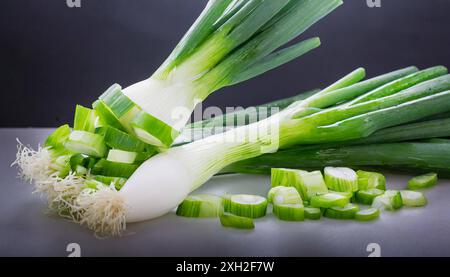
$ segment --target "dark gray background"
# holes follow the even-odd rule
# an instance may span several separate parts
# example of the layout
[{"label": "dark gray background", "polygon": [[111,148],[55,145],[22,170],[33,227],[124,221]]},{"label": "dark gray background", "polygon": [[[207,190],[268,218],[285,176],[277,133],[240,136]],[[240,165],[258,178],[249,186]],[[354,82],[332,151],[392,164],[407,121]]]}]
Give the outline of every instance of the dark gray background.
[{"label": "dark gray background", "polygon": [[[0,11],[0,81],[2,85],[2,107],[0,111],[0,127],[13,126],[53,126],[72,121],[75,103],[88,105],[111,84],[117,82],[124,86],[148,77],[167,56],[202,9],[207,0],[82,0],[82,8],[68,8],[65,0],[2,0]],[[320,35],[323,44],[321,48],[281,68],[233,88],[227,88],[213,95],[206,101],[206,105],[229,106],[258,104],[327,84],[359,66],[366,67],[370,76],[413,64],[422,67],[439,64],[450,65],[450,52],[449,19],[450,0],[382,0],[382,8],[369,9],[365,0],[346,0],[344,5],[305,33],[302,38]]]}]

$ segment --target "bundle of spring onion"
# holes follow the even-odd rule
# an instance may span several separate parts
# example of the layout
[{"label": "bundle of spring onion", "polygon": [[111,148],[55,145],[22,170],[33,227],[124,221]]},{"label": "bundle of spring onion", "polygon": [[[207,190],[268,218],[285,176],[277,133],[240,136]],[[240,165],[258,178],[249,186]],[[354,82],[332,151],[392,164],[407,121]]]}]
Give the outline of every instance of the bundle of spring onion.
[{"label": "bundle of spring onion", "polygon": [[[391,142],[404,141],[408,133],[411,139],[419,139],[444,136],[448,130],[436,128],[436,122],[449,121],[445,118],[429,119],[450,110],[450,78],[445,67],[439,66],[420,71],[413,66],[363,81],[366,72],[362,69],[356,70],[330,86],[302,100],[295,101],[279,112],[257,122],[245,125],[167,150],[148,159],[155,151],[153,146],[142,142],[131,134],[119,130],[108,124],[102,115],[93,110],[77,107],[73,131],[66,125],[59,128],[47,139],[45,147],[35,151],[25,147],[19,149],[17,161],[23,176],[35,182],[38,190],[47,194],[50,204],[61,213],[87,225],[98,233],[119,234],[126,228],[126,223],[150,219],[164,214],[177,206],[192,191],[222,170],[233,172],[261,171],[281,164],[271,164],[271,159],[278,160],[289,151],[305,152],[308,158],[315,155],[307,152],[335,145],[342,146],[368,142]],[[286,167],[300,167],[302,156],[284,161]],[[377,164],[379,157],[372,157],[373,161],[354,165]],[[318,157],[317,164],[326,163],[329,159]],[[422,119],[429,121],[397,126]],[[426,156],[426,148],[414,154]],[[440,168],[429,158],[430,164],[425,166]],[[250,168],[245,160],[255,162]],[[394,166],[403,164],[392,162]],[[316,156],[322,157],[321,151]],[[258,162],[259,155],[262,162]]]},{"label": "bundle of spring onion", "polygon": [[292,221],[317,220],[323,217],[341,220],[371,221],[377,219],[383,211],[392,211],[397,210],[404,206],[409,207],[421,207],[427,204],[426,196],[417,190],[427,188],[436,184],[437,176],[434,172],[415,177],[408,182],[408,189],[402,190],[387,189],[386,178],[380,173],[359,170],[356,172],[350,168],[340,167],[325,167],[323,170],[324,174],[319,170],[310,172],[303,170],[280,168],[271,168],[271,187],[266,198],[258,195],[235,195],[227,194],[220,197],[206,194],[188,196],[178,207],[177,212],[178,216],[198,218],[202,217],[219,218],[222,226],[243,229],[255,229],[254,219],[262,217],[266,215],[268,204],[271,204],[274,216],[283,221]]}]

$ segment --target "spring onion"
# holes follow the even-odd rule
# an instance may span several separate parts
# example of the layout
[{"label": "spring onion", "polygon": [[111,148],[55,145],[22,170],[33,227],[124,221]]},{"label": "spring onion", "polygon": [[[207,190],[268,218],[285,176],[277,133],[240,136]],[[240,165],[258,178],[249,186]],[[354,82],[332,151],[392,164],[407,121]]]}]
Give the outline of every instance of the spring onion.
[{"label": "spring onion", "polygon": [[67,139],[64,146],[71,151],[96,157],[104,157],[107,151],[107,147],[102,136],[84,131],[73,131]]},{"label": "spring onion", "polygon": [[327,193],[325,194],[311,197],[310,204],[312,207],[319,208],[330,208],[335,206],[344,207],[348,204],[349,204],[349,198],[340,194],[336,193]]},{"label": "spring onion", "polygon": [[226,0],[222,1],[210,0],[203,12],[167,59],[150,78],[122,90],[118,84],[111,88],[99,99],[109,108],[115,121],[119,121],[125,129],[133,132],[143,141],[162,148],[170,146],[188,120],[196,104],[202,101],[213,92],[223,87],[241,82],[266,72],[306,53],[320,45],[319,38],[307,40],[285,49],[277,50],[282,46],[303,32],[316,22],[342,4],[341,0],[308,1],[300,0],[286,0],[274,1],[254,0],[240,1]]},{"label": "spring onion", "polygon": [[356,204],[349,203],[343,207],[339,206],[336,206],[328,208],[323,213],[324,217],[335,219],[344,219],[342,220],[349,219],[354,219],[356,214],[359,210],[359,208]]},{"label": "spring onion", "polygon": [[317,220],[321,218],[321,215],[322,213],[320,209],[321,208],[307,207],[305,205],[304,210],[304,215],[306,219],[313,220]]},{"label": "spring onion", "polygon": [[178,216],[191,217],[218,217],[223,213],[222,198],[218,196],[205,194],[200,194],[196,195],[193,195],[186,198],[178,207],[176,213]]},{"label": "spring onion", "polygon": [[[165,151],[144,162],[134,173],[120,191],[103,190],[82,192],[77,200],[85,213],[81,222],[100,232],[118,232],[125,221],[130,222],[145,220],[159,216],[171,210],[192,191],[200,186],[226,166],[239,161],[255,157],[299,144],[328,143],[355,139],[368,136],[378,130],[413,121],[450,110],[450,76],[445,75],[419,84],[397,93],[350,106],[337,104],[371,92],[365,90],[339,89],[335,91],[322,91],[304,100],[292,104],[284,110],[264,120],[245,126],[240,127]],[[331,194],[311,197],[311,206],[320,207],[320,199],[327,204],[349,200],[341,195]],[[102,209],[104,201],[117,204],[117,211],[122,211],[119,216],[105,218]],[[308,108],[322,109],[312,113]],[[168,174],[168,172],[177,172],[177,174]],[[99,197],[105,194],[109,197]]]},{"label": "spring onion", "polygon": [[403,205],[411,207],[421,207],[426,205],[427,204],[427,200],[424,194],[420,192],[407,190],[402,190],[401,192],[400,190]]},{"label": "spring onion", "polygon": [[379,173],[375,172],[371,172],[360,170],[359,169],[356,173],[358,177],[358,189],[360,190],[375,189],[386,190],[386,180],[385,176]]},{"label": "spring onion", "polygon": [[324,172],[325,178],[325,182],[328,188],[328,189],[341,192],[354,192],[358,190],[358,177],[353,169],[342,167],[325,167]]},{"label": "spring onion", "polygon": [[252,218],[259,218],[265,216],[268,202],[266,198],[260,196],[254,195],[239,194],[237,195],[233,195],[230,200],[230,207],[229,209],[231,213],[240,216]]},{"label": "spring onion", "polygon": [[428,173],[423,175],[412,178],[408,183],[408,189],[415,190],[427,188],[435,186],[437,182],[437,174],[435,173]]},{"label": "spring onion", "polygon": [[391,211],[396,210],[402,207],[403,204],[401,195],[400,191],[392,190],[387,190],[383,195],[376,197],[373,201],[372,206],[373,208],[377,208],[381,210],[386,210]]},{"label": "spring onion", "polygon": [[252,218],[238,216],[233,214],[227,213],[223,213],[220,217],[220,221],[222,225],[222,226],[235,228],[240,229],[254,229],[254,225],[253,220]]},{"label": "spring onion", "polygon": [[374,189],[361,190],[356,192],[355,195],[355,201],[358,203],[368,205],[372,205],[373,202],[375,198],[384,194],[384,191],[379,189],[373,188]]},{"label": "spring onion", "polygon": [[273,207],[273,212],[276,217],[281,220],[288,221],[303,221],[304,219],[304,208],[303,204],[274,204]]},{"label": "spring onion", "polygon": [[379,209],[375,208],[367,208],[369,209],[364,209],[357,212],[356,211],[355,217],[354,215],[355,220],[362,221],[371,221],[376,219],[379,218],[379,217],[381,213]]}]

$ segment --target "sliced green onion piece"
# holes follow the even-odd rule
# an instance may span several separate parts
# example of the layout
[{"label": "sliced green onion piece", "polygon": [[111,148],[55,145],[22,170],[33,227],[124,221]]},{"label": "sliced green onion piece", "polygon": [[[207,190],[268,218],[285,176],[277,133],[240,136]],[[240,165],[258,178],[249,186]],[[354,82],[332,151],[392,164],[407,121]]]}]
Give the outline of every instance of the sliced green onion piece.
[{"label": "sliced green onion piece", "polygon": [[64,147],[64,144],[67,139],[70,135],[71,131],[70,126],[66,124],[59,127],[49,136],[47,138],[45,142],[44,146],[49,147],[56,148],[60,148]]},{"label": "sliced green onion piece", "polygon": [[278,219],[286,221],[303,221],[304,219],[304,208],[303,204],[274,204],[273,207],[273,212],[276,216]]},{"label": "sliced green onion piece", "polygon": [[240,229],[254,229],[254,225],[253,220],[252,218],[238,216],[233,214],[227,213],[223,213],[225,214],[220,215],[220,221],[222,225],[226,227],[230,227]]},{"label": "sliced green onion piece", "polygon": [[355,193],[355,201],[358,203],[368,205],[372,205],[373,201],[375,198],[384,194],[384,191],[379,189],[373,188],[374,189],[361,190]]},{"label": "sliced green onion piece", "polygon": [[379,217],[381,213],[379,209],[375,208],[370,208],[362,210],[361,210],[356,213],[355,215],[355,219],[359,221],[370,221],[379,218]]},{"label": "sliced green onion piece", "polygon": [[295,187],[300,194],[302,199],[309,200],[313,196],[320,194],[323,194],[328,192],[327,188],[322,175],[320,171],[309,172],[301,170],[288,169],[280,168],[271,168],[271,179],[272,187],[280,186]]},{"label": "sliced green onion piece", "polygon": [[202,218],[207,217],[217,217],[223,214],[222,198],[218,196],[205,194],[200,194],[196,195],[188,196],[178,207],[176,213],[178,216]]},{"label": "sliced green onion piece", "polygon": [[328,189],[324,180],[322,173],[319,171],[314,171],[310,172],[302,172],[299,177],[300,181],[299,185],[301,189],[298,191],[301,193],[302,199],[309,200],[314,196],[328,193]]},{"label": "sliced green onion piece", "polygon": [[359,207],[357,205],[353,204],[350,203],[343,207],[333,207],[326,209],[324,213],[324,217],[336,219],[351,219],[355,218],[355,214],[359,211]]},{"label": "sliced green onion piece", "polygon": [[122,131],[117,129],[110,126],[104,126],[96,130],[96,133],[101,135],[105,138],[105,143],[111,148],[118,149],[126,151],[139,152],[144,152],[147,148],[154,151],[156,150],[153,147],[145,144],[135,137]]},{"label": "sliced green onion piece", "polygon": [[321,218],[321,210],[319,208],[309,207],[304,207],[304,215],[306,219],[312,220],[316,220]]},{"label": "sliced green onion piece", "polygon": [[120,130],[124,130],[124,129],[122,125],[116,117],[108,107],[102,100],[96,100],[92,105],[92,106],[99,116],[103,122],[107,125]]},{"label": "sliced green onion piece", "polygon": [[407,190],[402,190],[401,192],[400,190],[403,205],[411,207],[421,207],[426,205],[427,204],[427,200],[424,194],[420,192]]},{"label": "sliced green onion piece", "polygon": [[105,159],[100,159],[91,170],[92,174],[99,175],[114,177],[116,177],[129,178],[134,172],[138,167],[140,165],[134,164],[129,164],[114,162],[109,161]]},{"label": "sliced green onion piece", "polygon": [[124,151],[123,150],[111,149],[108,153],[107,160],[109,161],[122,163],[129,164],[133,164],[135,161],[138,154],[139,153],[134,152]]},{"label": "sliced green onion piece", "polygon": [[314,196],[311,198],[310,203],[311,206],[317,208],[330,208],[336,206],[344,207],[345,206],[349,203],[349,199],[347,197],[340,194],[334,193],[328,193],[322,195]]},{"label": "sliced green onion piece", "polygon": [[96,111],[82,106],[81,105],[77,105],[74,120],[74,130],[92,132],[94,132],[96,128],[99,124],[99,118]]},{"label": "sliced green onion piece", "polygon": [[268,200],[270,203],[277,204],[302,204],[302,200],[299,193],[298,192],[294,187],[289,187],[277,186],[279,187],[272,188],[269,192],[268,196]]},{"label": "sliced green onion piece", "polygon": [[[104,93],[100,97],[100,99],[105,105],[109,110],[115,119],[120,122],[123,127],[128,131],[132,131],[130,124],[135,115],[141,110],[133,101],[123,94],[121,86],[117,84],[114,84]],[[106,122],[109,120],[105,120]]]},{"label": "sliced green onion piece", "polygon": [[77,167],[78,166],[82,166],[88,169],[89,169],[93,168],[97,160],[93,157],[91,157],[87,155],[78,153],[79,154],[75,154],[70,157],[70,166],[73,171],[75,171]]},{"label": "sliced green onion piece", "polygon": [[375,189],[386,190],[386,180],[385,176],[379,173],[375,172],[371,172],[360,170],[359,169],[356,173],[358,177],[358,189],[360,190]]},{"label": "sliced green onion piece", "polygon": [[336,191],[345,192],[354,192],[358,190],[358,177],[353,169],[342,167],[325,167],[324,172],[325,178],[325,182],[328,188],[328,189]]},{"label": "sliced green onion piece", "polygon": [[241,194],[236,195],[231,196],[230,212],[236,215],[245,217],[254,218],[259,218],[265,216],[267,207],[267,199],[261,196],[253,195]]},{"label": "sliced green onion piece", "polygon": [[180,132],[176,130],[162,121],[152,116],[144,111],[140,111],[133,119],[131,123],[134,132],[138,138],[147,143],[162,148],[168,148],[173,142]]},{"label": "sliced green onion piece", "polygon": [[381,210],[387,210],[392,211],[401,208],[403,204],[401,194],[399,191],[393,190],[388,190],[382,195],[377,197],[373,200],[372,207],[377,208]]},{"label": "sliced green onion piece", "polygon": [[271,171],[271,185],[272,187],[276,187],[283,186],[288,187],[292,186],[295,187],[298,182],[298,174],[302,171],[298,170],[281,168],[272,168]]},{"label": "sliced green onion piece", "polygon": [[90,133],[85,131],[73,131],[70,135],[65,143],[65,147],[71,151],[88,155],[96,157],[104,157],[107,151],[107,147],[102,136],[97,134]]},{"label": "sliced green onion piece", "polygon": [[435,185],[436,185],[437,181],[438,178],[436,173],[428,173],[423,175],[412,178],[408,183],[408,188],[412,190],[417,190],[431,187]]},{"label": "sliced green onion piece", "polygon": [[127,180],[126,178],[116,177],[105,176],[99,175],[95,175],[93,178],[93,179],[102,183],[106,185],[107,186],[114,185],[117,190],[120,190],[126,182]]}]

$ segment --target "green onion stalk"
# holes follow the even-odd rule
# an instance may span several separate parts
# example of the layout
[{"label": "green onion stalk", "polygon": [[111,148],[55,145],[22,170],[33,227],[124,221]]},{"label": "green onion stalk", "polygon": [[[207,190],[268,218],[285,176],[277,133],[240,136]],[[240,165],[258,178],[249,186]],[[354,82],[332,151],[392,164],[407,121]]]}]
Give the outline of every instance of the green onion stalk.
[{"label": "green onion stalk", "polygon": [[413,83],[407,88],[403,87],[396,89],[395,80],[413,74],[417,74],[417,68],[409,68],[391,73],[397,77],[383,84],[378,78],[362,82],[353,77],[361,75],[361,69],[356,70],[324,90],[305,99],[295,102],[282,111],[263,120],[173,148],[158,154],[144,162],[133,174],[119,191],[111,187],[100,187],[95,190],[85,188],[77,198],[77,206],[83,214],[80,221],[98,233],[119,234],[125,229],[127,223],[142,221],[158,217],[172,210],[185,199],[188,194],[199,187],[224,168],[241,161],[300,145],[335,143],[364,138],[382,129],[416,121],[426,117],[450,111],[450,75],[446,75],[446,69],[441,67],[441,72],[421,82]]},{"label": "green onion stalk", "polygon": [[304,32],[308,28],[342,4],[342,0],[280,0],[276,1],[266,0],[210,0],[202,13],[163,64],[147,79],[122,89],[120,85],[114,85],[106,91],[94,105],[95,109],[107,115],[110,123],[122,127],[143,141],[162,149],[169,148],[190,118],[195,106],[211,94],[221,88],[245,81],[288,62],[320,46],[319,38],[308,39],[283,49],[281,47]]}]

